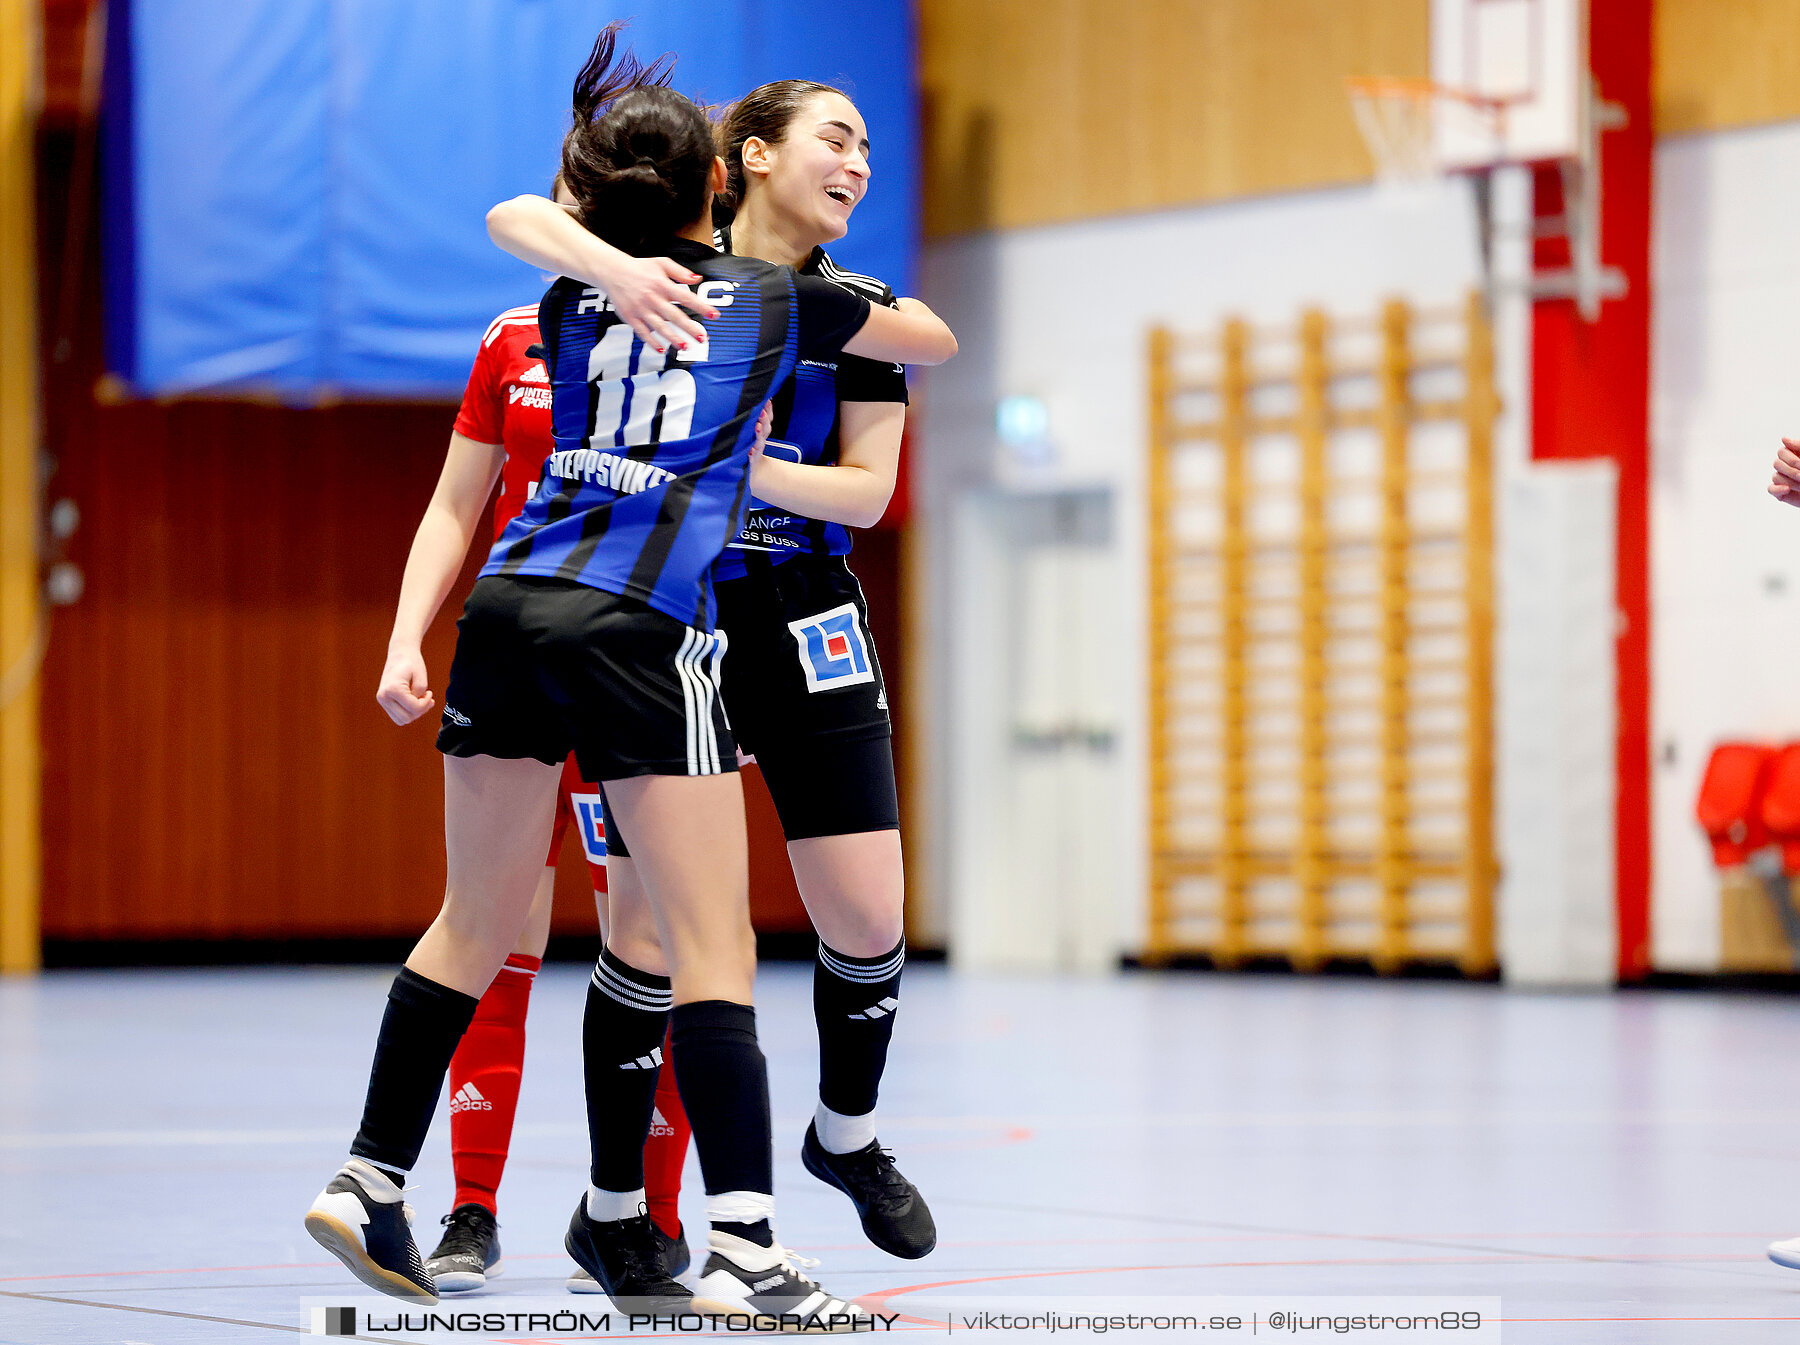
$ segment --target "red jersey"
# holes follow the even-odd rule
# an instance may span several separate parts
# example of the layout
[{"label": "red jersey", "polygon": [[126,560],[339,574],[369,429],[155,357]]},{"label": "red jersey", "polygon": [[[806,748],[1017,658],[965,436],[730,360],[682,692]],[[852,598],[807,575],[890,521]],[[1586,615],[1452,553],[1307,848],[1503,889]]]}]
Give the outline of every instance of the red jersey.
[{"label": "red jersey", "polygon": [[[541,352],[537,305],[507,309],[489,325],[475,360],[454,426],[455,431],[476,442],[503,445],[505,453],[500,492],[494,516],[496,538],[535,492],[545,459],[552,450],[551,389]],[[528,353],[536,346],[540,354]]]}]

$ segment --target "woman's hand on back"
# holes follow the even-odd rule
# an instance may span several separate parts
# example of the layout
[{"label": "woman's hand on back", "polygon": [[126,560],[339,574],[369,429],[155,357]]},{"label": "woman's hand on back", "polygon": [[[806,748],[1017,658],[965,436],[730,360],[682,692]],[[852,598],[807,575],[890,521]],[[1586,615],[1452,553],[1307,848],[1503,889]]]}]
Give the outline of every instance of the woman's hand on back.
[{"label": "woman's hand on back", "polygon": [[404,726],[416,720],[435,706],[435,698],[429,688],[428,677],[422,652],[416,649],[390,650],[377,693],[377,701],[395,723]]},{"label": "woman's hand on back", "polygon": [[602,284],[617,316],[659,354],[672,344],[683,348],[691,341],[705,344],[708,335],[692,313],[712,319],[719,317],[717,310],[699,300],[687,286],[704,279],[684,265],[667,257],[637,258],[621,255],[607,267],[613,274]]},{"label": "woman's hand on back", "polygon": [[670,258],[637,258],[619,250],[586,229],[568,207],[539,196],[523,195],[495,205],[487,214],[488,235],[499,248],[544,271],[568,276],[603,289],[621,320],[659,353],[672,343],[707,340],[704,329],[686,309],[716,320],[718,312],[685,287],[704,278]]}]

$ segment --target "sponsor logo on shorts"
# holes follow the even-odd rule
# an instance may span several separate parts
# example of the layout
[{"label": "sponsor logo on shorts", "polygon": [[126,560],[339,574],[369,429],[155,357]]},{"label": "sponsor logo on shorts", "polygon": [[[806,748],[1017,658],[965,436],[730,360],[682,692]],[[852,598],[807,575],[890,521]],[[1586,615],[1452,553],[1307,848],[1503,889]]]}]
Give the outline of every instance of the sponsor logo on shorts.
[{"label": "sponsor logo on shorts", "polygon": [[575,794],[571,792],[570,797],[574,819],[578,828],[584,852],[589,864],[604,865],[607,855],[606,836],[601,797],[598,793]]},{"label": "sponsor logo on shorts", "polygon": [[797,643],[800,661],[809,692],[818,692],[874,682],[874,673],[858,610],[852,601],[815,616],[787,623]]},{"label": "sponsor logo on shorts", "polygon": [[446,704],[443,713],[443,718],[461,727],[471,727],[472,720]]}]

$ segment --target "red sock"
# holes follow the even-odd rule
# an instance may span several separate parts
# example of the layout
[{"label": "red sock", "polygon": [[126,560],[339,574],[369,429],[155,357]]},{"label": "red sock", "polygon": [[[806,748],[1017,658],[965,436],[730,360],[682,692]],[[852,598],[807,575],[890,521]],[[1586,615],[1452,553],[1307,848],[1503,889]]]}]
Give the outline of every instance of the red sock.
[{"label": "red sock", "polygon": [[496,1212],[496,1192],[505,1167],[516,1110],[525,1046],[525,1028],[530,992],[542,959],[512,953],[482,998],[452,1059],[449,1071],[452,1158],[456,1184],[455,1205],[474,1202]]},{"label": "red sock", "polygon": [[680,1098],[671,1056],[671,1043],[666,1035],[655,1098],[651,1129],[644,1148],[645,1192],[650,1216],[658,1228],[673,1238],[681,1232],[678,1205],[682,1175],[691,1133],[691,1128]]}]

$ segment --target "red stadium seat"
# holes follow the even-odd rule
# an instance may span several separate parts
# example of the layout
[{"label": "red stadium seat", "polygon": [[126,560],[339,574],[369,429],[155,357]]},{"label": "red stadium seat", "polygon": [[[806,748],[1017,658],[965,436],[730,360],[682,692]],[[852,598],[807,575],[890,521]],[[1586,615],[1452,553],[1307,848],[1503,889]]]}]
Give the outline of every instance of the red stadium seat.
[{"label": "red stadium seat", "polygon": [[[1696,806],[1696,816],[1712,843],[1715,863],[1721,869],[1743,865],[1751,854],[1769,843],[1770,838],[1760,803],[1777,754],[1770,745],[1750,743],[1724,743],[1715,747],[1705,772]],[[1793,815],[1800,818],[1800,760],[1794,766],[1797,786],[1793,792]]]},{"label": "red stadium seat", "polygon": [[1800,873],[1800,742],[1790,742],[1776,751],[1765,768],[1759,809],[1760,819],[1770,839],[1781,846],[1783,871],[1790,877]]}]

